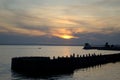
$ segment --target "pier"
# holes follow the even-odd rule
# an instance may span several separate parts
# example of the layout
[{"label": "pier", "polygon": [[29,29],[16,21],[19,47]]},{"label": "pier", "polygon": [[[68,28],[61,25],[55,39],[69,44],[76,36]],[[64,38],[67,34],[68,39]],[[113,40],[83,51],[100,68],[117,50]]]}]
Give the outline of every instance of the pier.
[{"label": "pier", "polygon": [[85,49],[91,49],[104,50],[111,50],[120,51],[120,45],[112,45],[114,44],[110,45],[108,44],[110,43],[106,42],[105,45],[99,46],[95,46],[88,44],[90,43],[85,43],[84,47],[82,48]]},{"label": "pier", "polygon": [[120,61],[120,53],[115,53],[117,54],[110,54],[104,55],[100,54],[96,55],[96,54],[78,55],[74,55],[76,54],[70,55],[70,57],[66,56],[67,57],[53,57],[53,59],[52,59],[49,57],[16,57],[12,58],[12,60],[11,67],[12,71],[22,74],[36,76],[38,76],[53,75],[60,74],[73,73],[74,71],[74,70],[82,68],[91,67],[89,66],[94,66],[107,63],[114,62],[112,63]]}]

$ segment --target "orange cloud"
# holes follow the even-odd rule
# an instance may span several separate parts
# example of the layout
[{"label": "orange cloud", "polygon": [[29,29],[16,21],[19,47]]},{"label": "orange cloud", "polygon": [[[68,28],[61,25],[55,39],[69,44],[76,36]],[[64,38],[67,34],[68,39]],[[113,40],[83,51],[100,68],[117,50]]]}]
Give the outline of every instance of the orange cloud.
[{"label": "orange cloud", "polygon": [[20,27],[16,27],[15,25],[7,24],[3,24],[3,22],[1,27],[5,29],[5,30],[0,31],[0,32],[4,32],[3,31],[8,33],[21,34],[31,36],[41,36],[46,35],[46,33],[42,31],[33,29],[34,30],[22,28]]},{"label": "orange cloud", "polygon": [[20,28],[15,28],[15,26],[13,30],[10,31],[17,33],[26,35],[33,36],[41,36],[46,35],[46,33],[39,30],[32,30]]},{"label": "orange cloud", "polygon": [[72,31],[68,29],[64,28],[55,28],[57,29],[52,29],[50,33],[52,34],[50,35],[61,38],[66,39],[79,38],[75,36],[74,36]]},{"label": "orange cloud", "polygon": [[[30,13],[29,11],[25,13],[24,12],[22,16],[18,16],[18,18],[17,19],[13,16],[16,16],[16,14],[9,13],[5,14],[8,16],[2,16],[3,14],[1,15],[3,19],[0,19],[1,23],[0,24],[2,28],[4,28],[5,29],[0,29],[0,32],[8,32],[12,33],[25,35],[32,36],[53,36],[61,38],[79,38],[73,34],[88,33],[96,33],[109,34],[115,32],[115,30],[112,30],[108,29],[110,25],[111,26],[113,27],[118,31],[120,31],[119,16],[118,18],[114,17],[109,18],[105,17],[106,18],[97,17],[90,15],[86,16],[88,17],[81,15],[66,15],[54,13],[51,11],[54,9],[50,8],[52,9],[46,12],[44,12],[44,8],[42,11],[40,9],[34,10],[36,11],[30,9]],[[44,28],[44,31],[35,29],[34,28],[44,27],[45,25],[46,29],[46,31]],[[33,29],[28,29],[25,27],[23,29],[23,26],[25,26],[29,27],[30,25],[32,28]],[[103,31],[106,26],[107,30],[103,33]],[[48,10],[48,8],[45,9]],[[57,9],[56,7],[55,11]],[[19,20],[16,20],[18,19],[19,17]],[[23,25],[22,27],[20,26]],[[20,24],[17,24],[18,23]]]},{"label": "orange cloud", "polygon": [[0,29],[0,33],[5,33],[9,31],[3,29],[1,31]]},{"label": "orange cloud", "polygon": [[55,19],[53,22],[60,24],[68,24],[72,25],[76,25],[78,24],[74,22],[67,19]]}]

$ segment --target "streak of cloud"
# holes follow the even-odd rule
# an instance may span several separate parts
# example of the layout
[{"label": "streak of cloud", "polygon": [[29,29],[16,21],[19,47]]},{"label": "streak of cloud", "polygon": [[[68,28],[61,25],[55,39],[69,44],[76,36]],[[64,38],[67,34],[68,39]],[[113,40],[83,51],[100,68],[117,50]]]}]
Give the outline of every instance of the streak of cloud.
[{"label": "streak of cloud", "polygon": [[[29,36],[42,38],[43,36],[47,38],[55,38],[59,39],[66,35],[71,37],[71,39],[76,41],[76,39],[78,40],[83,38],[84,40],[89,38],[90,39],[97,40],[97,37],[90,37],[90,35],[94,34],[103,35],[101,36],[111,35],[115,35],[111,37],[113,37],[116,35],[115,34],[120,32],[120,25],[119,23],[120,19],[119,14],[120,16],[120,9],[119,0],[89,0],[91,1],[85,0],[84,1],[78,0],[64,0],[60,1],[52,0],[19,0],[21,1],[13,0],[0,0],[0,34],[9,34],[14,35]],[[86,37],[88,36],[83,37],[83,33],[85,35],[89,35],[89,37]]]}]

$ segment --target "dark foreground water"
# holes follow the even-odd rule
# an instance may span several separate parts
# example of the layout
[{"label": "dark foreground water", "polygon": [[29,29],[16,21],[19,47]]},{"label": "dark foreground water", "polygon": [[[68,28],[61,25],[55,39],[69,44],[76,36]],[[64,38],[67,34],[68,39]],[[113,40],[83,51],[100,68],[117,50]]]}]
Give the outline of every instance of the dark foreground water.
[{"label": "dark foreground water", "polygon": [[0,48],[0,80],[120,80],[120,62],[114,63],[110,63],[102,65],[86,68],[75,70],[74,73],[70,74],[58,75],[54,75],[50,77],[42,77],[36,78],[24,77],[12,72],[11,69],[11,59],[12,57],[27,56],[48,56],[52,58],[54,56],[69,56],[71,54],[76,53],[74,54],[79,54],[81,55],[90,53],[91,54],[95,53],[98,54],[102,53],[103,54],[107,54],[120,53],[120,51],[112,51],[96,50],[85,50],[81,49],[84,47],[80,46],[26,46],[18,45],[20,46],[12,45],[1,45]]}]

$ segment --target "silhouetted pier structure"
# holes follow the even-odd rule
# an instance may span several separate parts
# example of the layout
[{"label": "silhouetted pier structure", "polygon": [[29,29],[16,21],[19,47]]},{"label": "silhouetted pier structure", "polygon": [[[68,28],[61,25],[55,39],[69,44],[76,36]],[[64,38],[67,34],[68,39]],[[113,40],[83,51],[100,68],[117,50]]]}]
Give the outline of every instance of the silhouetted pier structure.
[{"label": "silhouetted pier structure", "polygon": [[91,49],[104,50],[115,50],[119,51],[120,49],[120,44],[119,46],[117,45],[112,45],[114,44],[110,45],[109,45],[107,41],[105,44],[106,45],[100,46],[93,46],[88,43],[85,43],[83,50],[84,49]]},{"label": "silhouetted pier structure", "polygon": [[53,57],[53,59],[50,59],[50,57],[16,57],[12,58],[12,62],[11,67],[13,71],[17,72],[22,74],[35,76],[50,75],[62,74],[71,73],[76,69],[88,67],[98,65],[107,63],[111,62],[115,62],[120,61],[120,53],[116,53],[118,54],[109,54],[105,55],[99,54],[98,55],[94,54],[80,55],[76,55],[75,57],[75,54],[71,55],[69,56],[71,57],[65,56],[67,57],[56,57],[58,58]]}]

